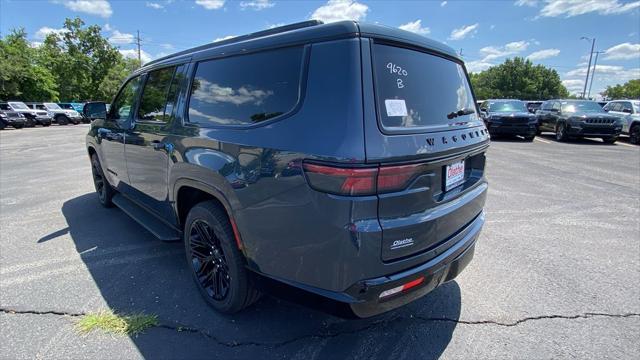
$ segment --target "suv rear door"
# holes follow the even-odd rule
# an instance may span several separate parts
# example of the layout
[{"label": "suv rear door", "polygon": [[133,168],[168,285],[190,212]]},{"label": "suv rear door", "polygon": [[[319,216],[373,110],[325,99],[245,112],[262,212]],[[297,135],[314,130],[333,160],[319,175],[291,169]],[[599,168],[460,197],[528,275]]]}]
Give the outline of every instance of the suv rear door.
[{"label": "suv rear door", "polygon": [[[481,214],[485,198],[486,183],[483,178],[485,158],[484,152],[489,140],[488,133],[478,113],[465,68],[460,61],[449,56],[417,48],[375,40],[363,39],[363,60],[363,73],[372,75],[363,77],[365,110],[365,136],[367,161],[380,164],[378,183],[378,217],[383,230],[382,261],[392,261],[427,251],[445,242]],[[405,183],[391,191],[386,192],[380,189],[381,177],[385,175],[388,166],[390,179],[398,180],[398,174],[406,174]],[[447,177],[456,183],[447,185]]]},{"label": "suv rear door", "polygon": [[175,108],[178,92],[184,84],[185,77],[184,73],[186,65],[172,66],[150,71],[147,75],[133,119],[132,124],[126,132],[125,154],[129,181],[134,190],[131,195],[142,205],[155,212],[163,218],[169,221],[175,220],[168,197],[168,174],[169,158],[173,151],[173,145],[170,139],[172,122],[175,117]]}]

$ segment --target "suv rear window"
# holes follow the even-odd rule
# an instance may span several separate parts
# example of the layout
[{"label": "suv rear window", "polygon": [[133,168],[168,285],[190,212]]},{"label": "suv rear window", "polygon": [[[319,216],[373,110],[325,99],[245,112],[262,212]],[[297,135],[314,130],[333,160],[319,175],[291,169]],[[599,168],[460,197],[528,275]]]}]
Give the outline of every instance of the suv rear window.
[{"label": "suv rear window", "polygon": [[291,111],[298,102],[303,52],[303,47],[288,48],[201,62],[198,64],[191,91],[189,106],[189,122],[204,125],[250,125],[274,118]]},{"label": "suv rear window", "polygon": [[[374,54],[374,69],[376,84],[376,93],[378,108],[382,125],[386,129],[391,131],[395,130],[420,129],[438,131],[461,122],[474,121],[479,120],[475,104],[464,69],[460,64],[442,57],[418,51],[380,44],[375,44],[373,48]],[[469,110],[470,114],[449,119],[447,115],[460,110]]]}]

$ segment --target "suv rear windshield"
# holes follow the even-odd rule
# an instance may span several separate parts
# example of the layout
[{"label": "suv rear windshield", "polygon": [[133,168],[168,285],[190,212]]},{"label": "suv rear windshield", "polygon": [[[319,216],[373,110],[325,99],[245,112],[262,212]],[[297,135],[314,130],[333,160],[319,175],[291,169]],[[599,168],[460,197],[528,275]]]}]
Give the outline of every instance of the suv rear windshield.
[{"label": "suv rear windshield", "polygon": [[[374,70],[376,81],[376,93],[378,108],[382,125],[387,131],[415,129],[438,131],[466,122],[479,120],[476,107],[464,69],[460,64],[442,57],[412,50],[379,44],[373,46],[374,56]],[[461,110],[467,110],[468,114],[464,114],[457,117],[447,116]]]}]

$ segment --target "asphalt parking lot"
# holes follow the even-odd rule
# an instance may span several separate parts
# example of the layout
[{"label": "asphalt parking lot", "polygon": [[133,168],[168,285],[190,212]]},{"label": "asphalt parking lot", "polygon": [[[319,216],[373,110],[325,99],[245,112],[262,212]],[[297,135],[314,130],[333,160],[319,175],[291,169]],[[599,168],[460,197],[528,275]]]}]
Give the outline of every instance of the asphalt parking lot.
[{"label": "asphalt parking lot", "polygon": [[[518,140],[494,141],[489,151],[487,167],[490,191],[486,208],[487,221],[471,264],[455,282],[448,283],[420,300],[391,313],[365,320],[345,320],[267,296],[243,313],[230,317],[217,314],[202,301],[187,271],[181,243],[161,243],[118,209],[102,209],[94,193],[83,139],[89,125],[0,131],[0,358],[256,358],[392,358],[396,359],[461,358],[495,359],[508,358],[640,358],[640,150],[625,142],[606,146],[596,139],[557,144],[550,135],[530,143]],[[81,335],[73,328],[78,315],[103,309],[158,315],[161,325],[135,337],[118,336],[97,332]]]}]

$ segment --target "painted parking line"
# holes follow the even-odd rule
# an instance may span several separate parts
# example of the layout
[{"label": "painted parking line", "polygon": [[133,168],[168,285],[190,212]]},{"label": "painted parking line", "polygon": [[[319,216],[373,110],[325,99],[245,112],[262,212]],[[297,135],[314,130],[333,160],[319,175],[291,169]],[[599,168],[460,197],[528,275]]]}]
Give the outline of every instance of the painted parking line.
[{"label": "painted parking line", "polygon": [[534,140],[544,143],[549,144],[553,143],[552,142],[545,140],[542,139],[538,137],[535,137]]},{"label": "painted parking line", "polygon": [[637,148],[637,146],[635,145],[629,144],[622,142],[618,141],[617,143],[616,141],[616,145],[621,145],[629,147]]}]

